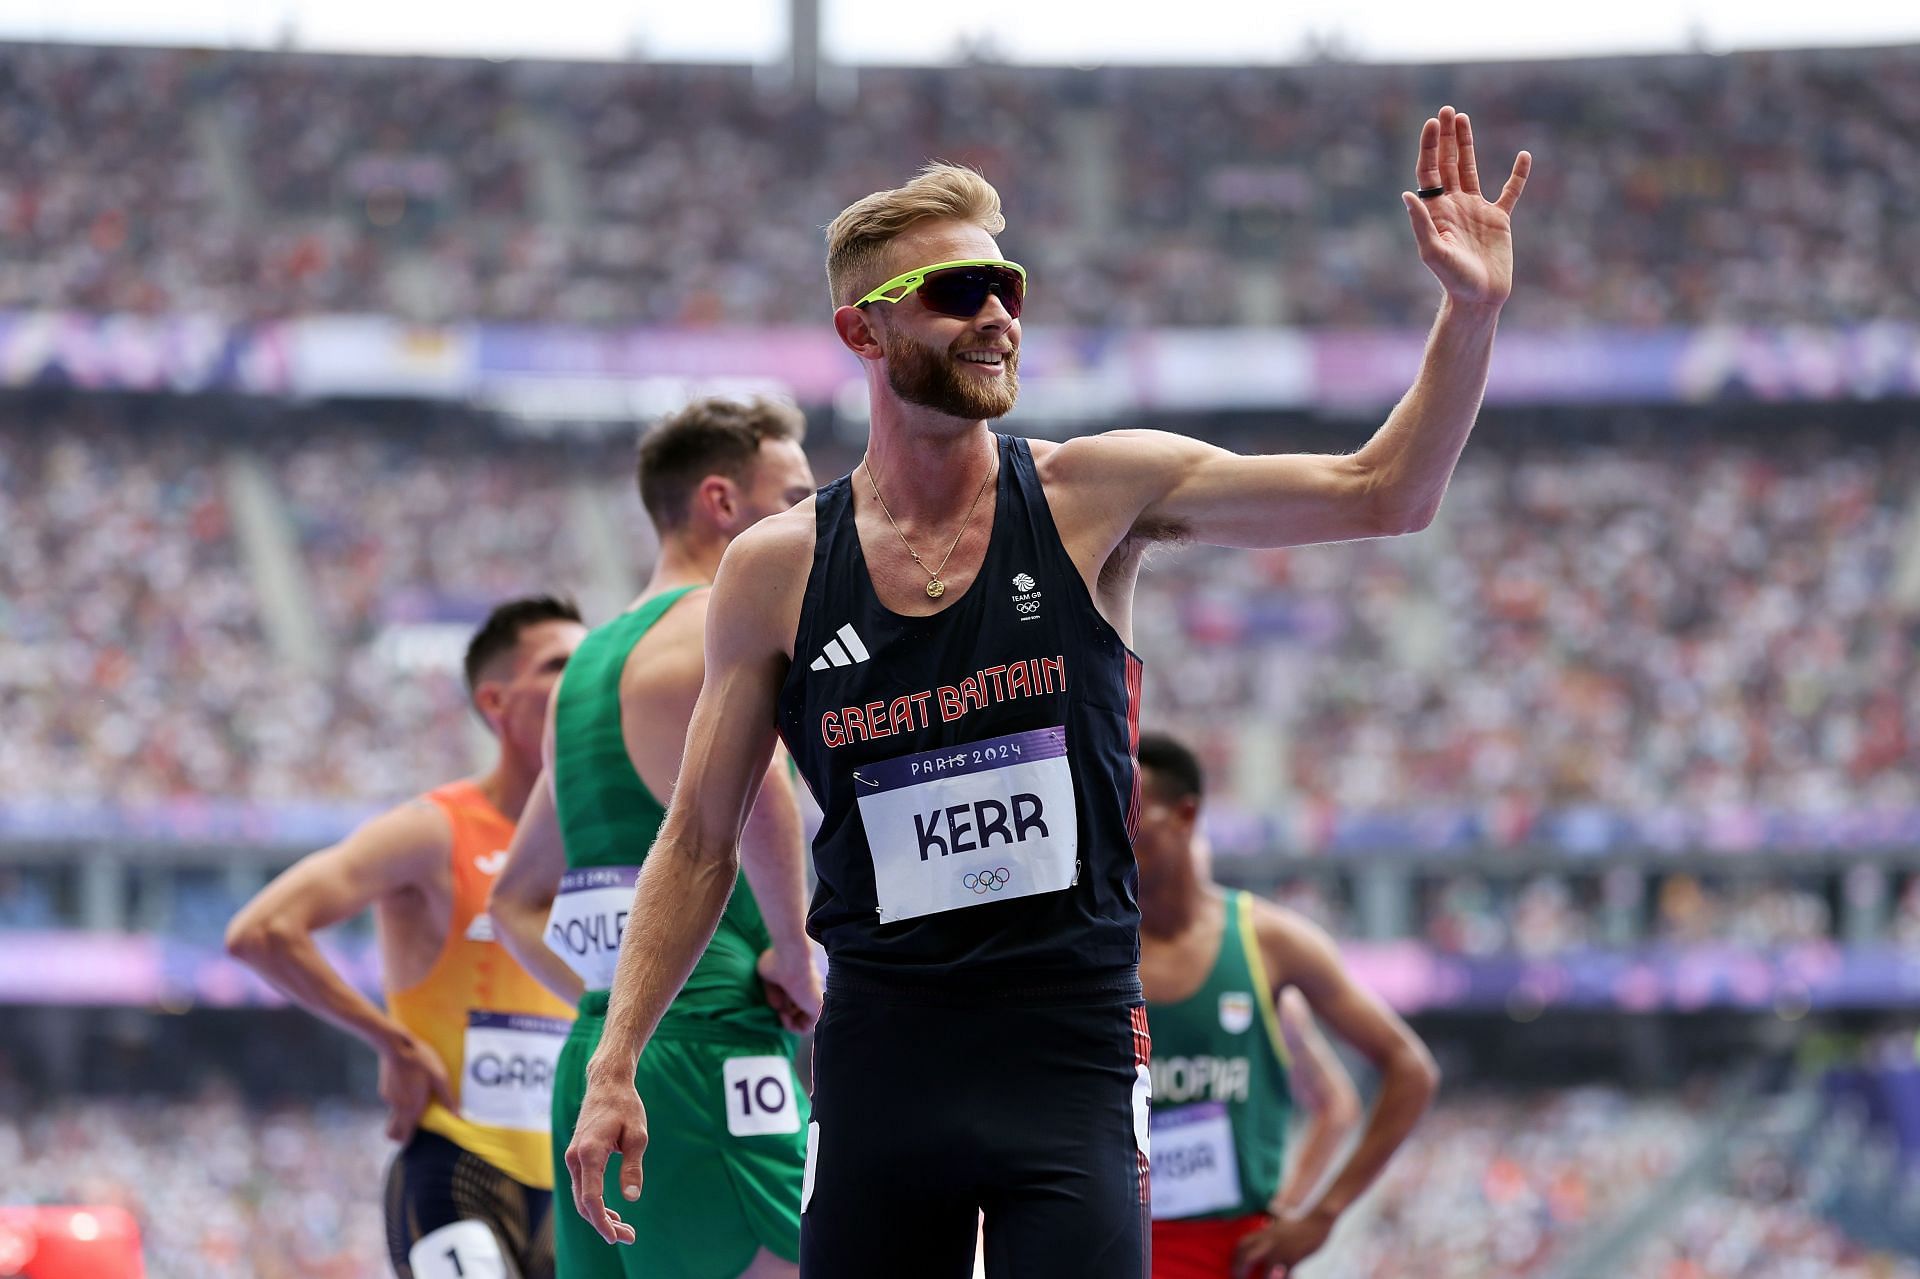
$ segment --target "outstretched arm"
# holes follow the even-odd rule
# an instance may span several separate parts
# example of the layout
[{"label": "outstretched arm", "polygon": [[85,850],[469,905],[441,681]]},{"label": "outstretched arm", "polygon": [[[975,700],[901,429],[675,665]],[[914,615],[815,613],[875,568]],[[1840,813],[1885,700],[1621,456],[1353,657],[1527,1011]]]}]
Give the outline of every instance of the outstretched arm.
[{"label": "outstretched arm", "polygon": [[452,833],[443,814],[431,805],[418,800],[372,819],[334,846],[309,855],[274,879],[235,915],[226,932],[226,949],[297,1005],[360,1038],[381,1055],[380,1094],[389,1107],[388,1136],[406,1141],[431,1098],[452,1109],[455,1103],[445,1068],[434,1051],[345,980],[320,951],[313,934],[360,913],[379,898],[416,887],[449,855]]},{"label": "outstretched arm", "polygon": [[776,699],[787,665],[786,640],[775,632],[797,609],[797,593],[805,587],[776,555],[768,554],[762,525],[736,539],[723,561],[707,609],[705,679],[689,724],[680,770],[664,824],[643,866],[619,957],[602,1042],[588,1066],[588,1094],[566,1155],[576,1207],[607,1242],[632,1242],[634,1230],[606,1208],[601,1194],[606,1165],[614,1152],[622,1153],[622,1190],[629,1199],[639,1197],[647,1121],[632,1081],[640,1052],[707,945],[722,915],[740,867],[740,838],[774,752]]},{"label": "outstretched arm", "polygon": [[1275,1213],[1282,1216],[1312,1201],[1333,1161],[1361,1119],[1360,1099],[1351,1079],[1317,1025],[1300,992],[1290,986],[1283,990],[1278,1005],[1280,1031],[1289,1051],[1291,1091],[1304,1123],[1293,1164],[1272,1206]]},{"label": "outstretched arm", "polygon": [[1498,199],[1488,200],[1481,191],[1468,118],[1447,107],[1423,126],[1416,168],[1418,185],[1445,193],[1425,200],[1402,192],[1420,257],[1444,287],[1444,298],[1414,383],[1374,436],[1361,449],[1346,455],[1283,454],[1248,457],[1170,433],[1120,430],[1063,443],[1054,466],[1067,486],[1101,495],[1089,502],[1119,524],[1107,531],[1114,546],[1128,535],[1186,539],[1224,546],[1273,547],[1405,533],[1423,528],[1435,517],[1484,395],[1498,315],[1513,288],[1511,215],[1531,170],[1531,157],[1521,151]]}]

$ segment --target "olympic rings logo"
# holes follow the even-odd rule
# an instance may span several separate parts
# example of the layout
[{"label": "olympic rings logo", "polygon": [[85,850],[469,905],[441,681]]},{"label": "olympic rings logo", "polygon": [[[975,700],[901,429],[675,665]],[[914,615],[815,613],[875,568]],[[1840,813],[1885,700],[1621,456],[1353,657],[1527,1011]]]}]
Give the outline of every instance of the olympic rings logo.
[{"label": "olympic rings logo", "polygon": [[979,895],[983,895],[989,892],[997,892],[1010,881],[1010,871],[1003,866],[990,871],[970,872],[963,877],[963,886]]}]

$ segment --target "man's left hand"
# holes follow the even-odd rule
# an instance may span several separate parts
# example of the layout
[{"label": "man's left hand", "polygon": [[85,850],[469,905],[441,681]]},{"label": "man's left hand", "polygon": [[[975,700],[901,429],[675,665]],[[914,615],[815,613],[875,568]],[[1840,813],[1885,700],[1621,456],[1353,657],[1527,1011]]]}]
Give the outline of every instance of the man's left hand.
[{"label": "man's left hand", "polygon": [[1452,301],[1467,306],[1498,307],[1510,296],[1513,279],[1511,215],[1524,189],[1533,162],[1528,151],[1520,151],[1498,200],[1488,200],[1481,191],[1469,118],[1448,106],[1426,121],[1421,132],[1416,169],[1417,187],[1441,192],[1422,199],[1413,192],[1402,192],[1422,262],[1433,272]]},{"label": "man's left hand", "polygon": [[1307,1209],[1279,1217],[1268,1225],[1242,1239],[1235,1249],[1232,1271],[1234,1279],[1283,1279],[1292,1267],[1319,1250],[1329,1237],[1334,1221],[1334,1214],[1316,1209]]}]

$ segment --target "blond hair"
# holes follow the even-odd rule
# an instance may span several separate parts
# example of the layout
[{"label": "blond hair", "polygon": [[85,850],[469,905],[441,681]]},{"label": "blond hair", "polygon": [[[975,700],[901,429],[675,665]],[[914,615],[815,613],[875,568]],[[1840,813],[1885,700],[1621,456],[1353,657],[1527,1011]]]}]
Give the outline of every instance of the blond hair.
[{"label": "blond hair", "polygon": [[927,218],[951,219],[975,225],[994,235],[1005,228],[999,194],[983,176],[971,168],[931,161],[905,186],[869,194],[840,213],[827,227],[827,273],[834,306],[847,305],[883,281],[881,259],[886,245],[913,224]]}]

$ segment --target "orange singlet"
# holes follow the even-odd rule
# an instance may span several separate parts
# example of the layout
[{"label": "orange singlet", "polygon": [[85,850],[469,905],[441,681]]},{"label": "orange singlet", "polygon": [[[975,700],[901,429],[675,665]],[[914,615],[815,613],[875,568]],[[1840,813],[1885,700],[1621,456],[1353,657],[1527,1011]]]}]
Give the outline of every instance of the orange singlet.
[{"label": "orange singlet", "polygon": [[539,984],[494,940],[486,907],[492,883],[504,864],[515,826],[492,805],[475,783],[463,780],[434,789],[424,797],[444,811],[452,826],[452,910],[446,943],[427,976],[411,987],[386,992],[390,1013],[436,1051],[446,1068],[460,1112],[455,1114],[434,1101],[426,1111],[419,1126],[449,1139],[527,1187],[551,1190],[550,1107],[553,1067],[574,1010]]}]

